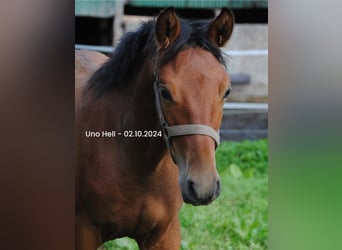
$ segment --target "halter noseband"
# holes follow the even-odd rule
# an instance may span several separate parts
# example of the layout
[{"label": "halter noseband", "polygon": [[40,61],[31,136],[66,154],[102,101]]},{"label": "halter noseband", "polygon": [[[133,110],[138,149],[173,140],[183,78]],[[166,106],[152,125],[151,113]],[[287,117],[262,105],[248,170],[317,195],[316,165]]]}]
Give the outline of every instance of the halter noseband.
[{"label": "halter noseband", "polygon": [[211,137],[215,142],[215,148],[217,148],[220,142],[220,137],[218,132],[213,128],[206,125],[200,124],[191,124],[177,125],[169,126],[165,118],[161,105],[161,101],[159,89],[159,85],[160,83],[157,71],[157,62],[158,54],[156,60],[153,75],[154,73],[154,85],[155,101],[156,111],[159,119],[163,134],[164,139],[168,149],[170,151],[173,161],[176,163],[174,152],[171,142],[171,138],[179,136],[199,134],[200,135],[205,135]]}]

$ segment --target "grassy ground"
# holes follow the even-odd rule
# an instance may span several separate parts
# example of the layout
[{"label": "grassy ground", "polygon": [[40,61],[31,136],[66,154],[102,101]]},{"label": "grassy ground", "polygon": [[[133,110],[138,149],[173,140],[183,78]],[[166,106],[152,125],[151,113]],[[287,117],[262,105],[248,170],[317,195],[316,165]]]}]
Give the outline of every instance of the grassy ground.
[{"label": "grassy ground", "polygon": [[[218,169],[222,182],[222,191],[220,197],[209,206],[194,207],[190,205],[184,205],[180,213],[182,241],[181,246],[182,250],[195,250],[199,249],[212,250],[250,250],[267,249],[268,230],[267,207],[267,194],[268,180],[267,176],[268,168],[268,139],[263,140],[238,142],[223,142],[218,149],[216,157]],[[119,249],[120,250],[136,250],[138,248],[135,242],[127,238],[124,238],[109,242],[104,245],[104,249],[109,250]]]}]

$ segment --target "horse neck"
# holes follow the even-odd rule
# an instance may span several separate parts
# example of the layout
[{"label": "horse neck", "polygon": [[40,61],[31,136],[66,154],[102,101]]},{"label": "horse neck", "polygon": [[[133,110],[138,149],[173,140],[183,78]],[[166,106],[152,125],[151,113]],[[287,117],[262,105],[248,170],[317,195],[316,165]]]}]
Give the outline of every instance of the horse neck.
[{"label": "horse neck", "polygon": [[[122,131],[126,130],[135,131],[159,131],[161,130],[159,121],[155,109],[155,100],[153,88],[153,82],[154,80],[151,65],[145,63],[131,82],[127,82],[127,87],[122,90],[122,94],[126,95],[125,101],[112,108],[116,110],[120,107],[121,119],[114,121],[117,123],[117,127]],[[157,165],[165,156],[167,152],[166,146],[162,137],[153,137],[151,138],[120,138],[120,150],[124,150],[123,154],[127,157],[127,162],[129,162],[131,166],[137,166],[141,169],[143,165],[153,171]]]}]

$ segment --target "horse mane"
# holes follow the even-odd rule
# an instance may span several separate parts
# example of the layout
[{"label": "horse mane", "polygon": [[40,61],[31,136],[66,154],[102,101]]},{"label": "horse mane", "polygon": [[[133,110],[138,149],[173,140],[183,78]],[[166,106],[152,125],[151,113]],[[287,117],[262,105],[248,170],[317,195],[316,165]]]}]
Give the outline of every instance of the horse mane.
[{"label": "horse mane", "polygon": [[[100,67],[91,77],[88,82],[85,92],[92,91],[95,97],[99,97],[117,87],[123,86],[134,74],[137,69],[139,60],[143,60],[154,59],[158,52],[158,47],[155,38],[155,19],[147,22],[142,23],[139,29],[134,32],[129,32],[124,35],[116,48],[111,55],[109,60]],[[210,22],[201,20],[192,21],[180,19],[181,25],[181,32],[178,38],[163,52],[159,58],[159,65],[162,66],[172,60],[183,49],[191,47],[200,47],[211,52],[218,61],[226,68],[226,55],[217,47],[210,42],[207,37],[207,32]]]}]

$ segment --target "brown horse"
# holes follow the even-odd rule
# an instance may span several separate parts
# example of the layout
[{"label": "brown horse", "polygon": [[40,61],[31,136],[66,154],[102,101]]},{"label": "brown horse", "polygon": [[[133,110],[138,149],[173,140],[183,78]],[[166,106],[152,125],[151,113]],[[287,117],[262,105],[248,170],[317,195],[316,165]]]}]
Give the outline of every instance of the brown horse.
[{"label": "brown horse", "polygon": [[225,8],[213,21],[189,21],[178,18],[173,8],[167,8],[159,14],[156,20],[145,23],[136,31],[125,35],[116,49],[110,59],[98,52],[76,51],[76,137],[77,145],[76,190],[76,250],[95,250],[105,241],[125,236],[135,239],[141,249],[180,249],[180,228],[178,216],[183,201],[196,205],[205,205],[210,203],[220,194],[220,182],[215,163],[215,150],[219,142],[218,131],[221,123],[223,103],[230,90],[230,79],[225,70],[224,59],[220,49],[229,39],[234,25],[234,17],[231,11]]}]

